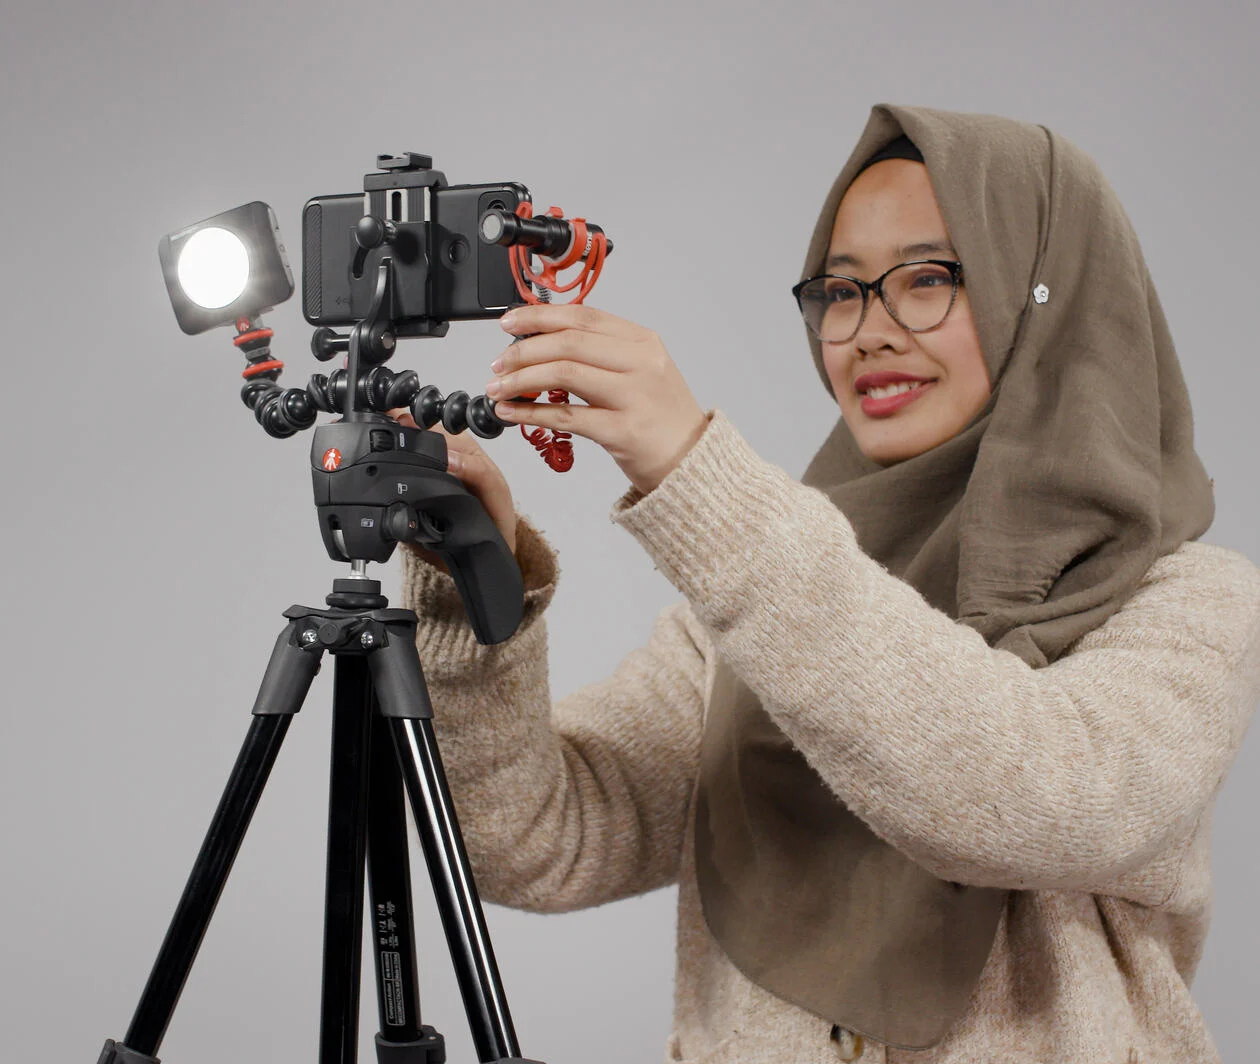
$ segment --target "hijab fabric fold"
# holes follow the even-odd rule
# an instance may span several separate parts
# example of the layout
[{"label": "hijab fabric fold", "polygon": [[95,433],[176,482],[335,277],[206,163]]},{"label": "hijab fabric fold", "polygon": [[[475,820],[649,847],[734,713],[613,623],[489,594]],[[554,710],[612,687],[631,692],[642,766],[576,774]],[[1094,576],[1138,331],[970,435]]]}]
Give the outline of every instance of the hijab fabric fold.
[{"label": "hijab fabric fold", "polygon": [[[802,482],[822,490],[851,522],[862,550],[921,593],[928,603],[1037,669],[1047,666],[1123,606],[1155,559],[1204,534],[1215,516],[1211,484],[1195,451],[1190,401],[1166,322],[1133,229],[1112,190],[1088,155],[1046,128],[993,116],[879,104],[822,206],[800,278],[821,274],[839,201],[860,170],[903,136],[920,152],[951,240],[962,261],[965,290],[993,390],[989,401],[958,435],[921,454],[885,468],[865,456],[841,418],[809,464]],[[702,906],[709,928],[733,962],[755,984],[828,1020],[894,1047],[925,1048],[939,1041],[965,1009],[990,951],[1009,891],[939,880],[881,840],[832,793],[730,666],[720,660],[706,715],[696,804],[695,857]],[[819,376],[832,394],[818,341],[807,333]],[[965,819],[967,809],[940,812]]]}]

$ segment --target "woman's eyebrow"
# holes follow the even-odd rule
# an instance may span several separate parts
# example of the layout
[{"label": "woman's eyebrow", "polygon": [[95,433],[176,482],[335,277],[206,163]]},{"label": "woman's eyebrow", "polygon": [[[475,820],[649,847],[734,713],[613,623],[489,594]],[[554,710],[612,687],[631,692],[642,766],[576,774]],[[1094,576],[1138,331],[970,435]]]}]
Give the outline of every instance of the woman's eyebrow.
[{"label": "woman's eyebrow", "polygon": [[[908,244],[897,249],[896,254],[899,259],[904,260],[917,256],[933,253],[945,253],[957,258],[957,254],[948,241],[933,240]],[[827,269],[837,266],[854,266],[859,267],[863,264],[860,258],[848,253],[833,253],[827,259],[825,265]]]}]

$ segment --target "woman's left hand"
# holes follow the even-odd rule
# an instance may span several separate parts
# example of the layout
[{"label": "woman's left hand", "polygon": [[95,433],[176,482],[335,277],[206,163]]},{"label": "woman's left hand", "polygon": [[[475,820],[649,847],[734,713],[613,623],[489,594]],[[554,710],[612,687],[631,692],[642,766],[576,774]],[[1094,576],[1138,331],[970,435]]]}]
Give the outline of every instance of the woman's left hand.
[{"label": "woman's left hand", "polygon": [[[511,422],[570,432],[585,437],[604,447],[634,486],[646,495],[674,469],[707,428],[708,420],[656,333],[621,318],[585,305],[531,305],[516,308],[499,320],[504,330],[526,337],[510,346],[490,367],[498,376],[485,390],[500,417]],[[587,406],[504,401],[528,392],[544,392],[560,388],[583,400]]]}]

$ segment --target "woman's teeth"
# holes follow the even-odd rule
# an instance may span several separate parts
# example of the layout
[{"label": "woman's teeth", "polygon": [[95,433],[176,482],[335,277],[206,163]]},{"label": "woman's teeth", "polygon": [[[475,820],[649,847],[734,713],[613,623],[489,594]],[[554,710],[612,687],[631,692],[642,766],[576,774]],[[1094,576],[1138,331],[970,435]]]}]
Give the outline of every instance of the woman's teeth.
[{"label": "woman's teeth", "polygon": [[865,393],[868,398],[881,399],[913,390],[925,382],[899,382],[895,384],[870,389]]}]

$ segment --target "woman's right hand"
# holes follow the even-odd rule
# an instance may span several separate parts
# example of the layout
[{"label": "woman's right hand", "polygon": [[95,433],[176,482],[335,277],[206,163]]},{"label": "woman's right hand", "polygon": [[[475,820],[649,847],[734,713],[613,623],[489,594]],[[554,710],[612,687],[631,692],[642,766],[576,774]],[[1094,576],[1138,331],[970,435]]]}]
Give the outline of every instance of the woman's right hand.
[{"label": "woman's right hand", "polygon": [[[500,531],[509,549],[515,554],[516,542],[516,513],[511,493],[503,473],[480,446],[474,434],[469,431],[455,435],[449,433],[439,424],[432,429],[446,437],[449,469],[482,504]],[[443,571],[448,571],[444,561],[433,551],[412,543],[412,549],[423,559]],[[401,408],[389,412],[403,426],[418,428],[407,409]]]}]

